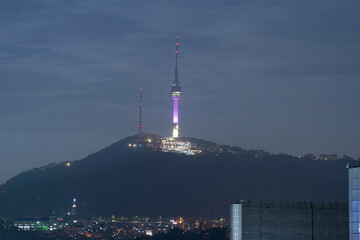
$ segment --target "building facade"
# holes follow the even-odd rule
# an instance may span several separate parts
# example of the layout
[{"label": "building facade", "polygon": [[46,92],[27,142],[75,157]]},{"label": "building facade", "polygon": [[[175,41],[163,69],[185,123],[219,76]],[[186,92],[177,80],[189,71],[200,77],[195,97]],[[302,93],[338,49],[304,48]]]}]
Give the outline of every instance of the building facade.
[{"label": "building facade", "polygon": [[347,204],[341,203],[322,203],[300,202],[284,202],[262,201],[243,201],[231,205],[231,219],[230,232],[231,240],[324,240],[345,240],[349,239],[348,228],[348,211]]},{"label": "building facade", "polygon": [[54,217],[49,217],[51,218],[17,218],[13,220],[14,224],[14,226],[23,231],[50,231],[58,229],[61,227],[61,223],[58,219]]},{"label": "building facade", "polygon": [[347,166],[348,170],[349,184],[349,234],[350,240],[359,240],[360,238],[360,165],[348,164]]}]

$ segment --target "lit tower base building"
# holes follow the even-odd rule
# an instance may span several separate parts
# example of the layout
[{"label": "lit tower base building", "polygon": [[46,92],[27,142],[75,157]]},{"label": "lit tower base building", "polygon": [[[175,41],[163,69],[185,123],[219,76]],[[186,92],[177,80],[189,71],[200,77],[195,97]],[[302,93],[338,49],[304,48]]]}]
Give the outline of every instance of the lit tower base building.
[{"label": "lit tower base building", "polygon": [[181,139],[177,138],[169,137],[171,138],[163,138],[161,141],[161,150],[164,152],[170,152],[181,153],[189,155],[195,155],[192,149],[191,143],[188,141],[182,141]]},{"label": "lit tower base building", "polygon": [[172,131],[172,137],[162,139],[161,143],[161,147],[162,151],[167,152],[173,152],[184,153],[190,155],[194,155],[191,149],[191,143],[187,141],[182,141],[179,137],[179,106],[178,108],[179,101],[182,97],[182,92],[180,84],[178,77],[178,48],[179,44],[178,41],[178,37],[176,37],[175,50],[175,75],[174,80],[171,86],[170,96],[173,101],[173,111],[172,126],[173,124]]}]

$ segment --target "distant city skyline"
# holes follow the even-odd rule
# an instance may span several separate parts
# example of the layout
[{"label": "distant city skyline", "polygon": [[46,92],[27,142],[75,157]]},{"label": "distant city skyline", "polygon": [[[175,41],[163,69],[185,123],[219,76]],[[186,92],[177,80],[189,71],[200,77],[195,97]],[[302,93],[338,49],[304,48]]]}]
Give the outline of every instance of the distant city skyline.
[{"label": "distant city skyline", "polygon": [[261,149],[273,153],[285,153],[294,155],[332,153],[358,158],[360,154],[360,105],[360,45],[360,2],[352,0],[308,1],[228,1],[224,2],[209,0],[171,2],[160,0],[119,1],[111,0],[105,2],[81,0],[69,2],[57,1],[4,0],[0,4],[0,83],[0,132],[0,183],[25,170],[55,162],[80,159],[118,140],[137,133],[139,120],[139,89],[143,87],[143,132],[168,136],[172,134],[172,104],[169,100],[169,87],[174,77],[174,38],[179,35],[181,47],[179,54],[179,75],[184,97],[180,103],[181,136],[201,138],[223,144],[236,145],[246,149]]}]

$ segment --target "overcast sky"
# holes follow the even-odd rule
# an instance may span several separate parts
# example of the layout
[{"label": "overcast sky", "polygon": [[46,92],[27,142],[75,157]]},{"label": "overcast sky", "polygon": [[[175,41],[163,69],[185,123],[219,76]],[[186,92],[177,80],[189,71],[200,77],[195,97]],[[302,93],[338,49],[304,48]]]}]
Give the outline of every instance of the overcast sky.
[{"label": "overcast sky", "polygon": [[137,133],[138,117],[138,89],[143,88],[144,131],[167,136],[171,134],[171,103],[169,92],[174,73],[174,48],[175,36],[179,35],[179,78],[184,94],[180,104],[180,134],[250,149],[263,149],[272,153],[287,153],[297,155],[308,153],[327,153],[346,154],[356,158],[360,156],[360,1],[356,0],[283,0],[237,1],[189,0],[168,1],[154,0],[76,0],[72,1],[42,0],[1,0],[0,8],[0,183],[22,171],[54,162],[80,159],[120,139]]}]

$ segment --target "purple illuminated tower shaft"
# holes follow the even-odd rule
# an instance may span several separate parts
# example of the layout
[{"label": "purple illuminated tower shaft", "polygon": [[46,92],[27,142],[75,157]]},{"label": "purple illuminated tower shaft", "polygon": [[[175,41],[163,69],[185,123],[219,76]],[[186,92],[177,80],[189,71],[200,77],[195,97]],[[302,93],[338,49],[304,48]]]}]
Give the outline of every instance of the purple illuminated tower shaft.
[{"label": "purple illuminated tower shaft", "polygon": [[174,102],[173,107],[173,124],[177,124],[179,123],[178,112],[178,106],[179,98],[173,98],[173,104]]},{"label": "purple illuminated tower shaft", "polygon": [[178,138],[179,136],[179,125],[178,108],[178,103],[180,98],[174,97],[173,100],[173,128],[172,137],[174,138]]},{"label": "purple illuminated tower shaft", "polygon": [[179,45],[178,41],[178,37],[176,37],[176,42],[175,47],[176,45],[175,56],[175,77],[171,87],[170,96],[173,100],[173,126],[172,137],[174,138],[178,138],[179,136],[179,113],[178,106],[179,100],[182,96],[182,93],[180,84],[178,78],[178,45]]}]

